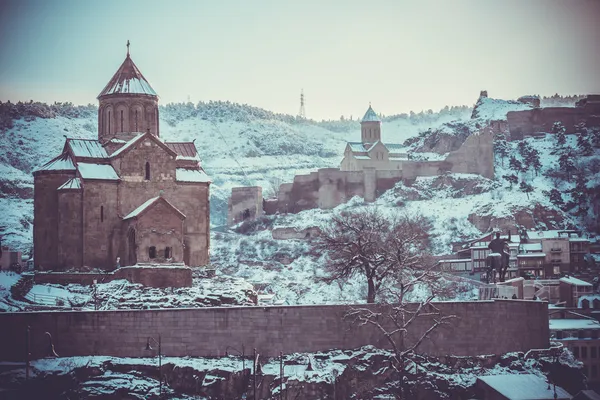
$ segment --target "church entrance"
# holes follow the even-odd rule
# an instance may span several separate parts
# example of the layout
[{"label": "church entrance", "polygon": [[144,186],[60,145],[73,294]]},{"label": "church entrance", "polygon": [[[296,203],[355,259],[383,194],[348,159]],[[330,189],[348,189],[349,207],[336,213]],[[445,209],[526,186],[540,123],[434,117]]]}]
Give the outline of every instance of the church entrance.
[{"label": "church entrance", "polygon": [[133,265],[137,264],[136,244],[136,240],[135,229],[131,228],[130,228],[128,232],[127,238],[128,244],[128,261],[127,265]]}]

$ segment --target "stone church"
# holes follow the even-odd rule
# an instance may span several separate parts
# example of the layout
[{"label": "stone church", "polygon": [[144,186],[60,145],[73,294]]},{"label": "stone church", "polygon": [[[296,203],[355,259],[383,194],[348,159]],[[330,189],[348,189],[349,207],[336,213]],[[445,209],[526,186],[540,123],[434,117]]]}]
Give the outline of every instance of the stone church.
[{"label": "stone church", "polygon": [[372,168],[376,170],[402,170],[402,163],[408,160],[407,154],[399,151],[405,147],[401,144],[389,143],[383,143],[381,137],[381,126],[382,122],[370,105],[361,122],[361,142],[348,142],[344,152],[344,157],[340,165],[340,171],[361,171],[367,168]]},{"label": "stone church", "polygon": [[112,270],[119,264],[125,266],[140,263],[184,263],[189,266],[207,265],[209,261],[209,188],[211,181],[202,168],[194,142],[166,142],[160,138],[158,96],[131,58],[128,45],[127,55],[123,63],[98,96],[98,139],[90,140],[66,138],[62,153],[34,171],[34,259],[36,269],[60,271],[72,269],[93,268]]}]

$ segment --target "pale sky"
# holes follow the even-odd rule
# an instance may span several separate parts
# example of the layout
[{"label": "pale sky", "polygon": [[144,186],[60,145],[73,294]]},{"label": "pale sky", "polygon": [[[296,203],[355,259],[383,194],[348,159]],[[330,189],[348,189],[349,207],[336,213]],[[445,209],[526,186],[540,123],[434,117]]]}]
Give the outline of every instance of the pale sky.
[{"label": "pale sky", "polygon": [[553,95],[600,93],[600,0],[441,0],[437,1],[365,0],[226,0],[156,1],[148,0],[56,1],[0,0],[0,100],[70,101],[77,104],[97,103],[96,97],[125,58],[127,40],[131,41],[131,57],[158,93],[161,103],[188,101],[227,100],[294,115],[298,113],[300,90],[305,89],[307,117],[315,119],[337,119],[342,115],[362,116],[371,101],[375,110],[386,115],[475,103],[480,90],[486,89],[492,98],[514,99],[525,94]]}]

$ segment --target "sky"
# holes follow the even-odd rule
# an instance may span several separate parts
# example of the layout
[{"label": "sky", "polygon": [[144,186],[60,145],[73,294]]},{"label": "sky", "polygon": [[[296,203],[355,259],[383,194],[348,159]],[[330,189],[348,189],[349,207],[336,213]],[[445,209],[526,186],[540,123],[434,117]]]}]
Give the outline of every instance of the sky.
[{"label": "sky", "polygon": [[473,105],[482,89],[494,98],[515,99],[525,94],[553,95],[600,93],[600,0],[454,0],[450,1],[354,0],[193,0],[189,1],[119,0],[88,1],[72,0],[0,0],[0,101],[70,101],[76,104],[98,103],[95,99],[125,58],[127,39],[131,42],[131,57],[160,96],[160,103],[219,100],[244,103],[281,113],[296,115],[300,107],[300,90],[304,90],[306,116],[318,120],[363,115],[370,101],[377,112],[386,115],[441,108],[447,105]]}]

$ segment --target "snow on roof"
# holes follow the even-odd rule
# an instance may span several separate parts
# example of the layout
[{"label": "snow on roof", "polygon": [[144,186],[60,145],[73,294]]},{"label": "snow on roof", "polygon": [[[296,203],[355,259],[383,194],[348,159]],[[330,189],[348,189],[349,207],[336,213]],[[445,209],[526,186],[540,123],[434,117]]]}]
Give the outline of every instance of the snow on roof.
[{"label": "snow on roof", "polygon": [[118,176],[111,164],[103,164],[83,163],[79,162],[77,166],[79,173],[83,179],[91,179],[114,180],[119,180]]},{"label": "snow on roof", "polygon": [[366,155],[354,155],[355,159],[360,160],[370,160],[371,158],[370,156]]},{"label": "snow on roof", "polygon": [[374,111],[370,105],[364,116],[361,122],[381,122],[381,120]]},{"label": "snow on roof", "polygon": [[579,330],[600,329],[600,322],[590,319],[549,319],[549,327],[551,331],[564,330]]},{"label": "snow on roof", "polygon": [[384,144],[391,153],[397,153],[405,149],[406,147],[400,144],[394,143],[386,143]]},{"label": "snow on roof", "polygon": [[578,302],[578,306],[579,308],[583,308],[582,305],[582,301],[584,300],[588,300],[589,302],[589,308],[595,308],[593,303],[595,299],[596,300],[600,300],[600,295],[598,294],[593,294],[589,295],[583,295],[579,297]]},{"label": "snow on roof", "polygon": [[79,178],[72,178],[59,187],[57,190],[80,190],[81,188],[81,182]]},{"label": "snow on roof", "polygon": [[161,197],[160,196],[156,196],[158,197],[151,198],[139,206],[123,218],[125,220],[135,217],[152,204],[157,200]]},{"label": "snow on roof", "polygon": [[137,135],[127,142],[126,143],[125,145],[121,147],[113,153],[112,153],[110,157],[115,157],[123,152],[127,149],[134,145],[140,138],[144,136],[144,133],[142,133]]},{"label": "snow on roof", "polygon": [[182,182],[193,182],[210,183],[212,182],[210,178],[203,170],[182,168],[176,168],[176,180]]},{"label": "snow on roof", "polygon": [[548,230],[544,231],[528,231],[527,234],[528,238],[533,239],[548,239],[567,238],[572,235],[576,235],[576,237],[580,237],[579,236],[578,232],[574,230]]},{"label": "snow on roof", "polygon": [[571,277],[564,277],[559,279],[560,282],[568,283],[569,284],[579,286],[593,286],[592,284],[584,281],[577,278]]},{"label": "snow on roof", "polygon": [[134,63],[128,54],[125,60],[99,95],[98,98],[102,96],[114,94],[141,94],[153,96],[157,96],[157,94],[143,75]]},{"label": "snow on roof", "polygon": [[[547,399],[554,399],[554,386],[547,383],[544,379],[532,374],[512,374],[508,375],[500,375],[480,376],[477,379],[483,382],[508,399],[513,400],[529,400],[534,399],[538,400]],[[560,387],[556,386],[557,399],[572,399],[571,395]]]},{"label": "snow on roof", "polygon": [[179,214],[184,218],[186,217],[182,212],[164,198],[160,196],[158,196],[148,200],[135,209],[122,219],[125,220],[139,216],[142,213],[158,201],[162,201]]},{"label": "snow on roof", "polygon": [[395,161],[404,160],[408,160],[408,156],[406,155],[400,155],[396,156],[388,156],[389,160]]},{"label": "snow on roof", "polygon": [[349,145],[351,149],[352,152],[367,152],[367,150],[364,146],[362,142],[347,142],[347,145]]},{"label": "snow on roof", "polygon": [[67,153],[63,153],[38,168],[34,170],[34,172],[39,171],[46,171],[50,170],[63,171],[73,171],[76,169],[74,164],[71,159],[71,158]]},{"label": "snow on roof", "polygon": [[524,243],[526,244],[521,244],[521,249],[526,252],[541,252],[542,250],[542,244],[540,243]]},{"label": "snow on roof", "polygon": [[119,144],[123,144],[127,143],[127,141],[122,139],[114,138],[109,141],[111,143]]},{"label": "snow on roof", "polygon": [[545,253],[537,252],[536,253],[518,254],[517,253],[517,258],[528,258],[541,257],[545,257],[546,255]]},{"label": "snow on roof", "polygon": [[67,139],[66,145],[69,146],[74,156],[77,157],[95,158],[100,159],[108,158],[108,154],[102,146],[98,140],[76,139]]}]

